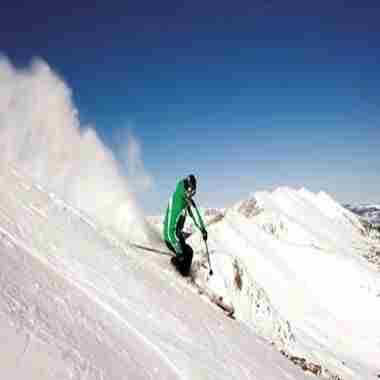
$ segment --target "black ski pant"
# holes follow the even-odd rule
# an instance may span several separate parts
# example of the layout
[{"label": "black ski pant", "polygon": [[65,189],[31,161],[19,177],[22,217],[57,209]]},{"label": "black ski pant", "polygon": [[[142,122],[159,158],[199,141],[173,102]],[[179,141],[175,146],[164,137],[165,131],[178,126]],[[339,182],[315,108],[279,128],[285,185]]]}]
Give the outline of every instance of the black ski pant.
[{"label": "black ski pant", "polygon": [[176,266],[181,274],[186,276],[187,275],[188,275],[191,267],[193,256],[193,249],[187,244],[186,243],[182,233],[179,234],[177,234],[180,244],[182,252],[182,254],[178,255],[176,251],[170,242],[166,241],[167,248],[168,247],[176,256],[175,258]]}]

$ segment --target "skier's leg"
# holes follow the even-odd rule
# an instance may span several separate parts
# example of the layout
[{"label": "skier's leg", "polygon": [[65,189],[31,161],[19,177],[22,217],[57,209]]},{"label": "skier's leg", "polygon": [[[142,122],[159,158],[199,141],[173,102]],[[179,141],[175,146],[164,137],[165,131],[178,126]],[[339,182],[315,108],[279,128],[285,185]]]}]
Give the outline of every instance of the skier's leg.
[{"label": "skier's leg", "polygon": [[174,248],[170,242],[169,241],[165,241],[166,245],[170,251],[172,251],[175,255],[176,253],[176,252]]},{"label": "skier's leg", "polygon": [[189,273],[191,268],[193,256],[193,250],[190,245],[187,245],[186,243],[186,268],[187,276]]},{"label": "skier's leg", "polygon": [[175,256],[171,257],[171,262],[176,268],[178,264],[178,259],[176,251],[170,242],[166,241],[165,240],[166,245],[170,251],[171,251],[175,254],[173,255]]},{"label": "skier's leg", "polygon": [[193,254],[191,247],[186,244],[182,231],[184,223],[184,218],[180,218],[180,220],[177,225],[176,231],[176,235],[178,239],[180,248],[178,253],[170,242],[166,241],[166,245],[171,251],[175,253],[175,256],[171,258],[171,262],[177,269],[184,276],[188,275],[191,265],[192,258]]},{"label": "skier's leg", "polygon": [[179,270],[182,275],[185,276],[189,275],[189,274],[191,267],[193,256],[193,251],[191,247],[189,245],[185,244],[184,245],[182,248],[184,253],[184,259],[180,262],[179,266]]}]

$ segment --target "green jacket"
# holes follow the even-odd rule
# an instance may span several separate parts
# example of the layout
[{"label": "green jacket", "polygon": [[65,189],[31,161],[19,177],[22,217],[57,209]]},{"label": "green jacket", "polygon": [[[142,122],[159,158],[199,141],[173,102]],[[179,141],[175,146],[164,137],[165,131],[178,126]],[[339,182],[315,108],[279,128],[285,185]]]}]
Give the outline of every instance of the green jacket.
[{"label": "green jacket", "polygon": [[[167,208],[164,223],[164,240],[171,244],[178,254],[182,254],[182,251],[177,234],[176,235],[177,226],[181,217],[181,216],[186,217],[188,212],[197,228],[201,231],[206,228],[201,216],[193,200],[187,200],[185,195],[184,180],[178,181],[178,183],[175,191],[171,197]],[[198,222],[193,214],[191,209],[192,207],[195,209],[198,220]]]}]

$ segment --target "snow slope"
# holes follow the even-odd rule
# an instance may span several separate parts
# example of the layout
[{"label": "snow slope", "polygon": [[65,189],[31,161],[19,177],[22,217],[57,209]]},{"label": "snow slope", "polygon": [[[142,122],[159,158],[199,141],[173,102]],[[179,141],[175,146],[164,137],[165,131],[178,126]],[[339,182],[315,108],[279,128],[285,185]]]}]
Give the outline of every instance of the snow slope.
[{"label": "snow slope", "polygon": [[100,227],[91,219],[31,182],[17,170],[8,166],[0,168],[0,359],[0,379],[11,379],[187,379],[302,379],[306,376],[246,325],[227,317],[217,308],[199,295],[168,266],[167,257],[134,250]]},{"label": "snow slope", "polygon": [[[220,221],[209,226],[209,245],[215,277],[208,280],[207,286],[219,293],[235,308],[237,317],[280,349],[322,365],[330,374],[334,373],[345,379],[374,379],[380,371],[380,330],[378,326],[380,319],[380,278],[378,269],[365,259],[366,254],[376,248],[373,241],[366,236],[365,229],[356,216],[342,207],[324,192],[315,194],[303,189],[280,188],[272,192],[258,192],[225,212],[225,216]],[[190,242],[202,251],[202,243],[199,235],[193,235]]]}]

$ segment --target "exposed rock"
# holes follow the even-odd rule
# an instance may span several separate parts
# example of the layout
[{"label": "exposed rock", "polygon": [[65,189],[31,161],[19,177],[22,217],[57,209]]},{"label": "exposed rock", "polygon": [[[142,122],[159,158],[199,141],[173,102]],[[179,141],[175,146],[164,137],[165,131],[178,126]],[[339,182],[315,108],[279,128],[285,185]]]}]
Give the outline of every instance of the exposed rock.
[{"label": "exposed rock", "polygon": [[208,208],[209,209],[205,209],[204,214],[205,222],[207,226],[214,224],[220,221],[224,218],[225,214],[224,211],[218,209],[214,209]]},{"label": "exposed rock", "polygon": [[242,284],[243,271],[240,267],[237,260],[235,259],[233,263],[234,271],[235,272],[234,279],[234,283],[236,287],[238,290],[242,290],[242,288],[243,282]]},{"label": "exposed rock", "polygon": [[377,267],[380,271],[380,248],[375,246],[374,246],[369,249],[369,250],[363,257],[365,258],[371,263],[377,266]]},{"label": "exposed rock", "polygon": [[333,373],[327,369],[323,368],[321,365],[308,361],[304,358],[292,355],[283,350],[279,351],[294,364],[301,368],[304,371],[319,377],[323,379],[334,380],[343,380],[343,378],[338,375]]},{"label": "exposed rock", "polygon": [[250,218],[255,216],[259,214],[262,210],[259,206],[257,201],[255,198],[251,198],[247,200],[242,202],[238,208],[238,212],[244,215],[245,217]]}]

